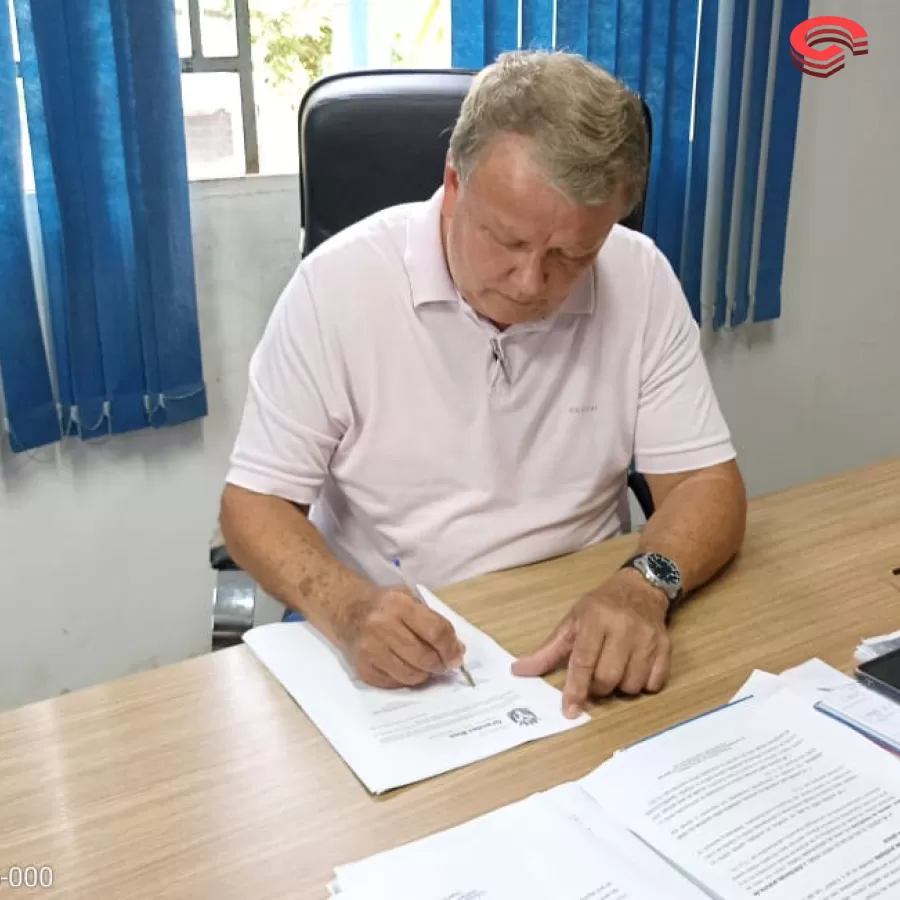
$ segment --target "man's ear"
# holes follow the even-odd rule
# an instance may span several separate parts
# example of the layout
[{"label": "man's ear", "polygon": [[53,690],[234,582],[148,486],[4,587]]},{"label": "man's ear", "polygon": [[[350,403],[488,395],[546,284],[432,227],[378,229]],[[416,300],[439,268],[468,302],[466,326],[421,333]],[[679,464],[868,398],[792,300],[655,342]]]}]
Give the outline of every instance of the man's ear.
[{"label": "man's ear", "polygon": [[460,181],[458,173],[454,167],[452,161],[450,154],[448,153],[445,164],[443,176],[443,184],[444,192],[442,200],[442,211],[445,216],[452,215],[459,197],[460,187]]},{"label": "man's ear", "polygon": [[448,151],[445,161],[443,176],[443,181],[445,189],[450,187],[458,191],[460,183],[459,175],[455,167],[453,159],[450,152]]}]

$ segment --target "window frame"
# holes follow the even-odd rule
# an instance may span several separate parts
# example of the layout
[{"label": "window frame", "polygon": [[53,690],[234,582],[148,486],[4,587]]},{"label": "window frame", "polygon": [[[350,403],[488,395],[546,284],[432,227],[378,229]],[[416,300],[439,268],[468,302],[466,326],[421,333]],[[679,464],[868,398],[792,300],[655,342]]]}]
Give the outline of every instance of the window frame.
[{"label": "window frame", "polygon": [[210,73],[237,73],[239,78],[245,166],[245,174],[259,174],[259,150],[256,109],[253,80],[249,0],[234,0],[235,23],[237,42],[237,56],[208,57],[204,54],[203,49],[200,7],[200,0],[187,0],[187,6],[192,52],[190,57],[180,57],[181,74]]}]

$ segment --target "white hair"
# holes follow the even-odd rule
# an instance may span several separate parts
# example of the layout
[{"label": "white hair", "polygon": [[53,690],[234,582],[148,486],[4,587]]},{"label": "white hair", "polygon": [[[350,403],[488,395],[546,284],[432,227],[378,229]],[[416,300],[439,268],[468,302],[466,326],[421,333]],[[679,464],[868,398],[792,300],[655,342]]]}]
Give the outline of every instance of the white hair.
[{"label": "white hair", "polygon": [[578,55],[556,51],[516,51],[500,55],[495,62],[477,74],[463,103],[450,140],[450,158],[462,182],[466,181],[493,140],[504,133],[526,136],[532,140],[534,160],[551,183],[579,205],[598,205],[607,202],[620,187],[629,213],[640,201],[648,174],[649,138],[641,98],[609,73]]}]

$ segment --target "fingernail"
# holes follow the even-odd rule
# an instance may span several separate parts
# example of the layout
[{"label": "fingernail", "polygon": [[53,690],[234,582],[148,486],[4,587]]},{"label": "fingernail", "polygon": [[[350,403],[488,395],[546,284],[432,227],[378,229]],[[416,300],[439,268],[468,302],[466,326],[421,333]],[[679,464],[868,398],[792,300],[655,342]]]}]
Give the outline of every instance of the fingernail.
[{"label": "fingernail", "polygon": [[574,703],[568,703],[565,708],[564,713],[567,718],[575,718],[579,715],[581,711],[578,705]]},{"label": "fingernail", "polygon": [[455,669],[460,668],[463,664],[463,656],[457,656],[452,660],[450,668]]}]

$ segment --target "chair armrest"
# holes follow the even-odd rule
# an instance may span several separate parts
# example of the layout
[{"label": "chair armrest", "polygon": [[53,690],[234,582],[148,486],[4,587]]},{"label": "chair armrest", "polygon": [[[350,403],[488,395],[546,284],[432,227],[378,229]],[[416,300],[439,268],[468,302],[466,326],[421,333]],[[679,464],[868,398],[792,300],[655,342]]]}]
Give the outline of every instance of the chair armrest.
[{"label": "chair armrest", "polygon": [[217,571],[240,571],[240,568],[231,557],[226,547],[224,538],[218,526],[214,532],[210,541],[209,558],[211,568]]},{"label": "chair armrest", "polygon": [[209,555],[211,568],[218,571],[240,571],[240,568],[230,556],[227,549],[224,545],[210,547]]},{"label": "chair armrest", "polygon": [[245,632],[254,626],[256,611],[256,601],[257,585],[244,571],[231,571],[221,570],[217,574],[213,600],[211,646],[214,650],[240,643]]}]

